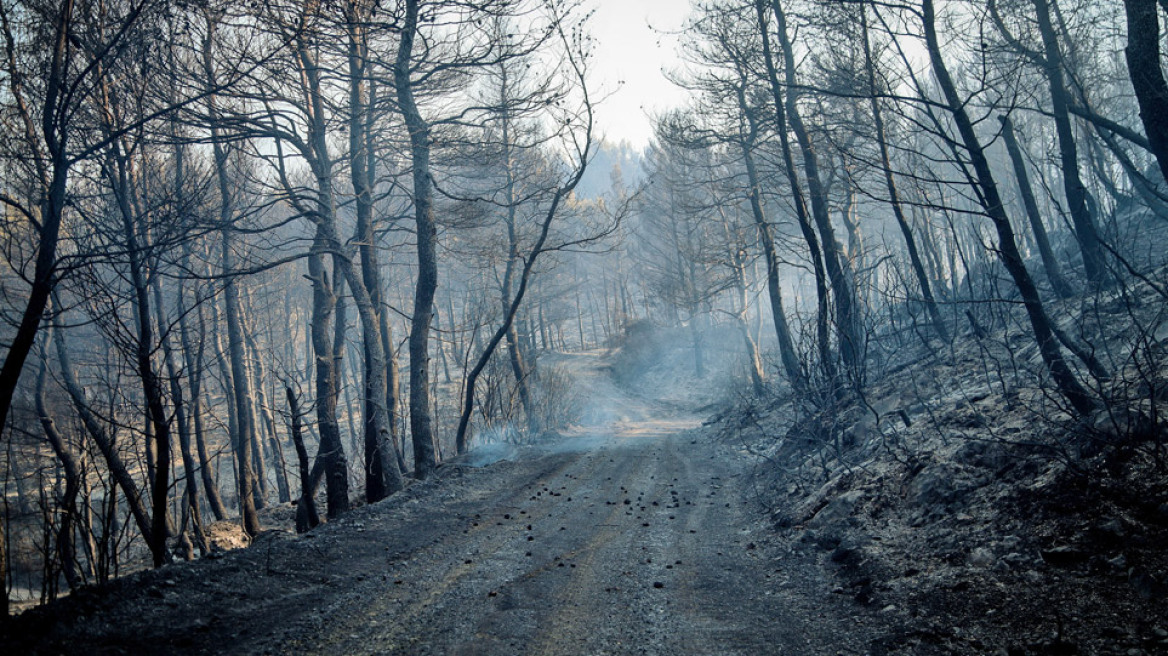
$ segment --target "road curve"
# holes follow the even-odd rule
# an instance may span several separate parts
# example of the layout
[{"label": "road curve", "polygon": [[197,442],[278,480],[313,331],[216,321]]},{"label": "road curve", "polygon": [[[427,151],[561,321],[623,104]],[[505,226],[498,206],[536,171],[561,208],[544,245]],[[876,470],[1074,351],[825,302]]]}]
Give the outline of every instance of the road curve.
[{"label": "road curve", "polygon": [[833,577],[806,552],[784,548],[747,494],[751,462],[696,430],[697,420],[615,389],[595,366],[578,371],[596,402],[588,427],[542,445],[507,451],[510,459],[476,467],[491,450],[442,466],[434,476],[381,503],[360,508],[301,537],[278,531],[261,537],[252,548],[129,577],[102,589],[78,593],[22,624],[8,639],[15,653],[316,654],[568,655],[585,654],[864,654],[873,630],[872,617],[844,595],[833,594]]},{"label": "road curve", "polygon": [[814,571],[788,572],[743,495],[744,464],[682,430],[684,422],[626,422],[581,450],[568,437],[561,449],[509,465],[508,477],[482,475],[477,483],[459,487],[469,494],[444,501],[445,529],[425,525],[430,511],[389,530],[425,538],[426,544],[386,563],[383,577],[373,577],[361,593],[327,609],[326,617],[292,636],[275,651],[326,654],[566,655],[571,654],[774,654],[836,653],[840,627],[824,621],[827,609],[850,625],[846,606],[831,597],[827,580],[814,579]]}]

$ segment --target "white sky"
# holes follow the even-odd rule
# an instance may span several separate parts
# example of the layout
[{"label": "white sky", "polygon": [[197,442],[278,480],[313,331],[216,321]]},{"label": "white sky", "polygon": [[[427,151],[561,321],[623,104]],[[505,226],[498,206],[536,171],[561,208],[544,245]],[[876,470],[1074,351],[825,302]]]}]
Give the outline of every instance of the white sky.
[{"label": "white sky", "polygon": [[675,67],[677,60],[677,33],[690,11],[690,0],[591,0],[597,10],[591,22],[592,31],[597,40],[591,82],[606,98],[597,110],[596,119],[599,130],[610,142],[628,141],[636,147],[643,148],[653,135],[649,116],[654,112],[680,105],[685,101],[687,93],[667,81],[661,69]]}]

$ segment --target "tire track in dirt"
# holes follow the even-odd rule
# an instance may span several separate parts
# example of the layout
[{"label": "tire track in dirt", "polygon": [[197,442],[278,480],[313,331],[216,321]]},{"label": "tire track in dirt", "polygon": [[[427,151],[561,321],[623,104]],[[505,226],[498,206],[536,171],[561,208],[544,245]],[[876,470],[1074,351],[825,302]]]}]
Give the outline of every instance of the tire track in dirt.
[{"label": "tire track in dirt", "polygon": [[[287,642],[282,647],[301,653],[502,655],[507,654],[731,654],[816,653],[837,627],[824,625],[823,617],[836,615],[847,625],[846,608],[811,571],[795,573],[774,567],[774,555],[761,545],[769,536],[734,484],[744,463],[714,453],[716,445],[642,424],[618,433],[594,451],[536,457],[529,476],[491,481],[498,487],[445,509],[464,517],[462,528],[439,535],[405,561],[389,565],[392,574],[329,609],[328,629]],[[788,582],[786,591],[770,578],[781,570]]]},{"label": "tire track in dirt", "polygon": [[799,553],[786,551],[743,494],[741,478],[751,463],[694,430],[696,419],[670,416],[662,406],[623,394],[610,384],[597,386],[599,402],[620,408],[602,423],[550,443],[520,450],[520,458],[482,468],[447,464],[433,477],[382,503],[361,508],[304,536],[276,534],[248,550],[143,574],[144,583],[100,601],[100,611],[46,637],[39,652],[67,653],[426,654],[473,656],[588,654],[863,654],[873,627],[847,598],[832,594],[831,574]]}]

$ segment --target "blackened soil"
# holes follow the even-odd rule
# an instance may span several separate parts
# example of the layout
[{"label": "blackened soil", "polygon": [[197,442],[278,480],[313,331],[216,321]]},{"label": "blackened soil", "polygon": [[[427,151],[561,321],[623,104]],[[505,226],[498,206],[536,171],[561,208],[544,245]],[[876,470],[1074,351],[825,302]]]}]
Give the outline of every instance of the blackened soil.
[{"label": "blackened soil", "polygon": [[783,548],[743,490],[749,462],[677,423],[647,420],[610,426],[605,436],[567,437],[555,448],[532,449],[516,460],[479,469],[448,464],[434,477],[385,502],[366,507],[301,537],[279,532],[262,536],[252,548],[130,577],[102,589],[88,590],[22,616],[5,628],[5,653],[82,653],[551,654],[861,654],[880,641],[879,614],[833,592],[834,575],[801,551]]}]

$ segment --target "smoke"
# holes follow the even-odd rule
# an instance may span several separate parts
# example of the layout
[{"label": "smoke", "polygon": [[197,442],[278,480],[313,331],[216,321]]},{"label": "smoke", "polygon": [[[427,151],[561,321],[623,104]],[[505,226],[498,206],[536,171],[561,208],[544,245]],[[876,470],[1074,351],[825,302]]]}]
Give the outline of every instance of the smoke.
[{"label": "smoke", "polygon": [[485,427],[474,433],[470,450],[464,455],[459,464],[470,467],[481,468],[502,461],[514,461],[519,457],[520,449],[514,442],[518,432],[509,421],[498,425]]},{"label": "smoke", "polygon": [[527,457],[590,452],[641,439],[655,439],[698,426],[701,410],[742,383],[743,357],[741,348],[724,329],[708,329],[700,335],[702,366],[699,377],[695,341],[690,327],[661,327],[648,321],[632,322],[618,345],[606,351],[596,350],[580,353],[544,353],[540,365],[559,372],[560,393],[571,398],[574,408],[572,424],[542,435],[538,440],[522,445],[515,444],[519,432],[509,422],[483,428],[475,435],[474,446],[460,464],[479,468],[505,460],[512,461]]}]

